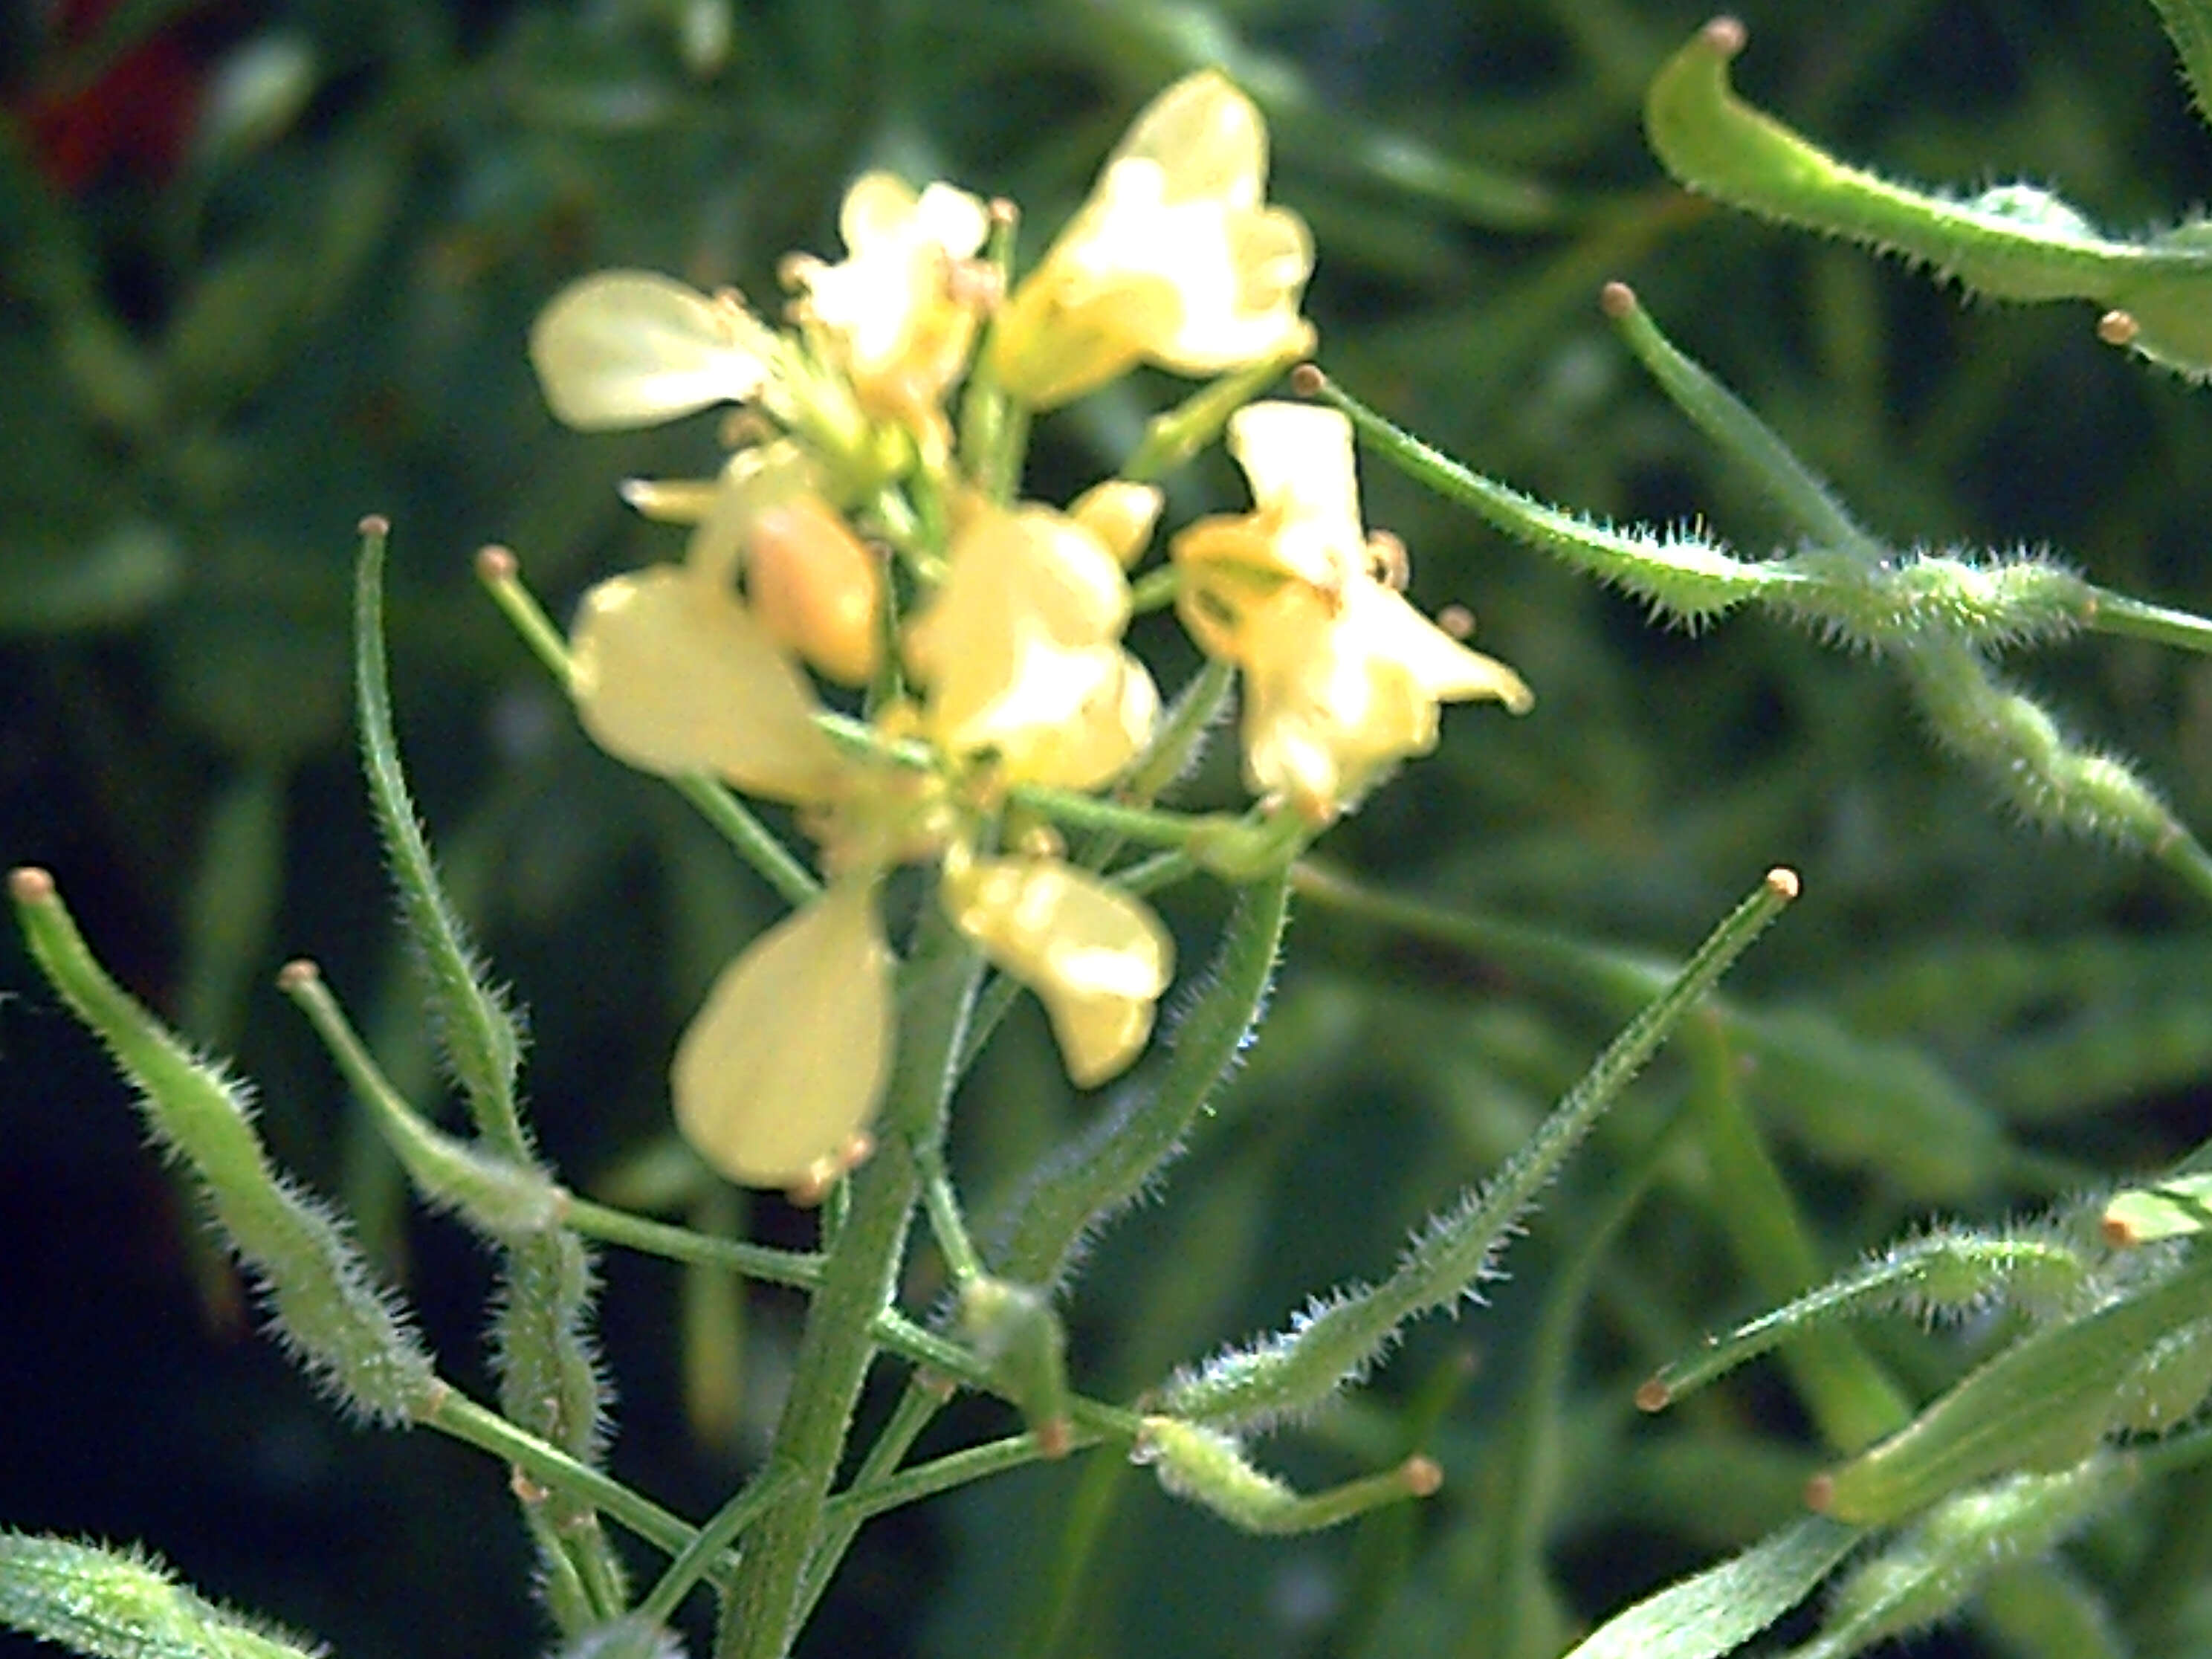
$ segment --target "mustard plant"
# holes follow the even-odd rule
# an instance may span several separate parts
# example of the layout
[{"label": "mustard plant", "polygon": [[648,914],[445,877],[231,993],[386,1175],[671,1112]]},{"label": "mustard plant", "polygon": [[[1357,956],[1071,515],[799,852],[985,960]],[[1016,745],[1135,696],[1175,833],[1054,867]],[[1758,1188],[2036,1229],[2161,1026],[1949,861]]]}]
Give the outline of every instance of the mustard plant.
[{"label": "mustard plant", "polygon": [[[398,1086],[311,961],[279,977],[423,1203],[479,1235],[498,1265],[491,1333],[494,1402],[471,1398],[327,1204],[278,1168],[255,1126],[250,1091],[135,1000],[96,959],[52,877],[24,865],[9,879],[19,926],[54,993],[106,1044],[152,1137],[189,1176],[276,1338],[336,1403],[364,1424],[430,1428],[502,1462],[535,1554],[541,1597],[563,1653],[675,1651],[681,1609],[710,1599],[716,1659],[772,1659],[792,1651],[871,1520],[990,1475],[1082,1455],[1148,1468],[1164,1492],[1257,1534],[1337,1526],[1446,1491],[1459,1472],[1428,1448],[1371,1458],[1368,1473],[1305,1491],[1262,1466],[1259,1437],[1329,1422],[1424,1316],[1480,1301],[1540,1197],[1647,1061],[1681,1036],[1693,1075],[1629,1158],[1634,1176],[1575,1250],[1543,1328],[1539,1366],[1555,1366],[1601,1252],[1693,1134],[1776,1307],[1662,1365],[1633,1403],[1647,1413],[1778,1353],[1827,1450],[1798,1511],[1746,1552],[1649,1596],[1571,1646],[1576,1656],[1729,1653],[1835,1578],[1819,1632],[1795,1650],[1830,1658],[2018,1595],[2026,1565],[2155,1481],[2202,1460],[2212,1328],[2203,1160],[2002,1226],[1935,1222],[1838,1274],[1815,1261],[1797,1200],[1763,1147],[1738,1085],[1739,1060],[1774,1086],[1845,1093],[1926,1128],[1928,1181],[1992,1133],[1942,1078],[1817,1013],[1716,994],[1736,959],[1798,893],[1786,867],[1746,874],[1747,894],[1679,963],[1576,944],[1525,925],[1391,897],[1334,870],[1316,844],[1440,743],[1445,704],[1492,703],[1540,720],[1543,686],[1466,644],[1463,608],[1430,616],[1408,598],[1414,550],[1370,527],[1355,445],[1528,545],[1727,648],[1729,617],[1759,610],[1894,671],[1934,739],[2022,818],[2154,861],[2193,898],[2212,899],[2212,860],[2158,791],[1996,673],[1998,654],[2087,633],[2212,648],[2212,623],[2101,586],[2056,557],[1893,544],[1663,332],[1625,283],[1598,300],[1627,349],[1796,539],[1765,557],[1735,550],[1702,528],[1618,527],[1546,502],[1444,456],[1312,364],[1329,360],[1303,304],[1316,242],[1308,224],[1268,197],[1268,133],[1260,106],[1218,69],[1161,91],[1109,155],[1089,199],[1025,266],[1016,210],[948,183],[869,173],[842,200],[843,258],[793,254],[781,313],[637,269],[586,275],[549,296],[528,347],[548,407],[588,435],[722,411],[724,460],[712,478],[632,480],[624,501],[665,532],[669,551],[595,581],[564,629],[526,582],[528,547],[486,549],[477,573],[592,741],[616,762],[667,781],[790,913],[742,945],[702,1001],[666,1063],[667,1112],[695,1174],[728,1189],[781,1193],[813,1217],[812,1248],[791,1249],[658,1219],[581,1195],[542,1155],[526,1114],[516,999],[497,981],[450,897],[404,768],[386,661],[386,522],[364,521],[353,590],[354,704],[368,793],[430,1020],[466,1116],[464,1132]],[[1296,905],[1310,905],[1593,989],[1622,1024],[1583,1077],[1483,1180],[1441,1185],[1392,1262],[1316,1288],[1275,1330],[1164,1365],[1139,1391],[1105,1398],[1094,1387],[1070,1315],[1081,1310],[1092,1244],[1142,1197],[1179,1198],[1175,1169],[1249,1048],[1263,1059],[1279,966]],[[1716,21],[1662,66],[1646,115],[1652,147],[1686,185],[1761,214],[1923,262],[1996,299],[2089,298],[2100,338],[2201,379],[2211,370],[2193,225],[2130,242],[2101,237],[2049,192],[2002,185],[1966,199],[1911,191],[1834,161],[1735,97],[1725,78],[1747,33]],[[793,1364],[767,1445],[713,1512],[694,1518],[611,1474],[598,1252],[622,1249],[791,1289],[806,1300]],[[0,1620],[92,1654],[307,1651],[122,1551],[47,1538],[0,1539]],[[1070,1086],[1099,1097],[1083,1124],[978,1206],[962,1183],[954,1137],[977,1066],[1024,995],[1034,996]],[[1200,381],[1065,503],[1030,497],[1031,434],[1100,392]],[[1926,1397],[1860,1336],[1869,1317],[1971,1320],[1982,1358]],[[1249,509],[1199,517],[1159,534],[1174,470],[1218,445],[1243,477]],[[1193,969],[1153,896],[1193,886],[1225,890],[1226,919]],[[1000,1433],[915,1458],[957,1395],[996,1401]],[[1243,800],[1209,803],[1190,780],[1232,707]],[[2202,100],[2212,10],[2161,6]],[[1556,1653],[1564,1636],[1532,1612],[1499,1651]],[[1531,742],[1530,723],[1449,716],[1496,747]],[[1172,611],[1173,645],[1140,655],[1135,619]],[[871,1376],[896,1376],[887,1416],[862,1410]]]}]

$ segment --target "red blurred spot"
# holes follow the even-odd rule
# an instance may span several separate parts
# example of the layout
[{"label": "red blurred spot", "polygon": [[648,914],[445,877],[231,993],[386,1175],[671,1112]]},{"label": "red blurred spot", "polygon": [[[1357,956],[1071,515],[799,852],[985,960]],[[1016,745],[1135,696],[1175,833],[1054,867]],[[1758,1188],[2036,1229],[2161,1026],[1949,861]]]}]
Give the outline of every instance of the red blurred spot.
[{"label": "red blurred spot", "polygon": [[[82,193],[116,166],[156,181],[171,175],[182,158],[198,114],[205,71],[201,59],[184,37],[184,19],[129,50],[88,85],[58,92],[35,90],[13,102],[34,163],[48,182],[64,192]],[[48,39],[49,70],[54,58],[89,44],[118,0],[63,0],[51,22]]]}]

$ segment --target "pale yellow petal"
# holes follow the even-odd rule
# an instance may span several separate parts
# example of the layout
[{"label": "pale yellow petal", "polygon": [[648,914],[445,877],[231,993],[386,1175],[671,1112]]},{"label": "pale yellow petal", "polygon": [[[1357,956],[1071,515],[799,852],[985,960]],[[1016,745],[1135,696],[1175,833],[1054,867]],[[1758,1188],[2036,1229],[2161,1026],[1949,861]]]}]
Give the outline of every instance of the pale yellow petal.
[{"label": "pale yellow petal", "polygon": [[670,1073],[677,1122],[684,1137],[711,1166],[734,1182],[761,1188],[801,1185],[874,1118],[886,1082],[893,1036],[893,958],[883,935],[872,880],[863,878],[836,882],[818,899],[761,936],[719,979],[679,1044]]},{"label": "pale yellow petal", "polygon": [[1267,134],[1257,108],[1218,70],[1207,69],[1186,76],[1156,96],[1138,115],[1112,158],[1140,157],[1158,164],[1170,182],[1166,193],[1170,200],[1213,198],[1231,206],[1252,207],[1261,200],[1267,169]]},{"label": "pale yellow petal", "polygon": [[705,518],[711,509],[719,492],[719,481],[709,479],[663,480],[629,478],[621,482],[617,489],[624,502],[647,518],[659,522],[696,524]]},{"label": "pale yellow petal", "polygon": [[808,683],[742,604],[723,588],[678,567],[661,566],[602,582],[585,595],[572,637],[573,691],[582,722],[595,741],[629,764],[663,775],[707,770],[745,792],[792,802],[821,801],[833,793],[840,769],[837,751],[813,722],[816,703]]},{"label": "pale yellow petal", "polygon": [[1121,772],[1149,738],[1158,701],[1149,676],[1118,644],[1130,607],[1127,583],[1120,565],[1097,536],[1064,514],[1031,507],[1012,512],[989,508],[973,518],[953,539],[946,580],[905,636],[909,670],[927,689],[923,727],[939,745],[954,755],[995,751],[1008,776],[1021,781],[1090,789]]},{"label": "pale yellow petal", "polygon": [[1393,589],[1364,578],[1335,599],[1297,585],[1287,586],[1245,619],[1243,738],[1248,779],[1262,794],[1288,798],[1322,820],[1351,807],[1398,762],[1433,750],[1439,733],[1438,702],[1492,697],[1522,713],[1534,699],[1512,670],[1451,640]]},{"label": "pale yellow petal", "polygon": [[942,181],[926,185],[915,207],[915,222],[921,232],[956,259],[977,256],[989,235],[990,210],[980,198]]},{"label": "pale yellow petal", "polygon": [[[957,755],[994,751],[1009,780],[1081,790],[1100,787],[1123,771],[1148,743],[1158,711],[1158,690],[1145,667],[1120,647],[1109,645],[1070,648],[1060,646],[1032,626],[1018,626],[1007,676],[972,703],[933,701],[924,719],[927,731],[941,747]],[[957,679],[951,687],[957,693],[968,688]]]},{"label": "pale yellow petal", "polygon": [[1289,519],[1308,520],[1347,536],[1355,548],[1363,542],[1352,425],[1341,411],[1321,405],[1266,401],[1248,404],[1230,416],[1226,446],[1248,478],[1256,506]]},{"label": "pale yellow petal", "polygon": [[541,313],[531,332],[530,356],[555,416],[574,428],[604,429],[654,424],[723,402],[743,402],[754,397],[767,379],[770,337],[735,301],[712,299],[671,278],[645,271],[616,270],[588,276],[562,290]]},{"label": "pale yellow petal", "polygon": [[1054,406],[1100,386],[1143,360],[1188,374],[1212,374],[1311,349],[1314,332],[1298,314],[1299,296],[1314,263],[1310,235],[1295,214],[1262,205],[1267,167],[1266,134],[1256,110],[1218,73],[1206,70],[1176,84],[1148,106],[1105,167],[1091,195],[999,315],[989,351],[990,372],[1012,396],[1036,409]]},{"label": "pale yellow petal", "polygon": [[1091,1087],[1124,1070],[1140,1051],[1152,1029],[1157,1002],[1173,975],[1173,942],[1147,905],[1100,878],[1049,858],[1012,858],[950,862],[941,890],[950,915],[998,966],[1030,987],[1043,1001],[1070,1078],[1080,1086]]},{"label": "pale yellow petal", "polygon": [[944,184],[933,184],[919,197],[892,174],[872,172],[849,188],[841,210],[841,227],[849,257],[835,265],[808,258],[793,262],[791,271],[805,295],[796,308],[801,319],[826,332],[861,402],[878,415],[935,427],[942,422],[934,405],[963,367],[978,319],[979,301],[958,279],[959,263],[973,256],[988,231],[988,213],[981,201]]},{"label": "pale yellow petal", "polygon": [[696,577],[726,586],[735,583],[751,529],[760,514],[817,490],[820,468],[797,443],[786,438],[738,450],[726,461],[687,545],[686,563]]},{"label": "pale yellow petal", "polygon": [[1087,490],[1070,505],[1066,515],[1096,538],[1125,570],[1137,563],[1148,546],[1164,503],[1164,493],[1158,486],[1109,478]]},{"label": "pale yellow petal", "polygon": [[1534,704],[1533,694],[1516,673],[1504,663],[1472,650],[1439,628],[1396,592],[1381,585],[1369,582],[1350,591],[1341,625],[1357,631],[1370,641],[1366,648],[1399,661],[1430,698],[1444,701],[1496,699],[1515,714],[1526,713]]}]

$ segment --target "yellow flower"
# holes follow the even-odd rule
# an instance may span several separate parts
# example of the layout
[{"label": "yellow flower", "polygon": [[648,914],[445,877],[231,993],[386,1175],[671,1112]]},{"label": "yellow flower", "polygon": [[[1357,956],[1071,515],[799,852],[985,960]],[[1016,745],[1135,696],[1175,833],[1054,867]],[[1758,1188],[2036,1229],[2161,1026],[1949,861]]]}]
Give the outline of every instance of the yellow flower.
[{"label": "yellow flower", "polygon": [[1177,608],[1193,636],[1209,653],[1237,662],[1244,672],[1243,733],[1248,781],[1267,798],[1289,799],[1316,822],[1325,822],[1352,805],[1399,760],[1434,748],[1439,702],[1494,697],[1516,714],[1533,705],[1531,693],[1510,667],[1468,649],[1436,626],[1377,575],[1403,563],[1395,544],[1368,538],[1360,521],[1351,424],[1340,412],[1312,406],[1261,403],[1242,409],[1229,421],[1229,447],[1249,480],[1256,504],[1253,514],[1200,520],[1177,535],[1170,552],[1182,576]]},{"label": "yellow flower", "polygon": [[572,691],[584,726],[599,745],[632,766],[661,775],[708,771],[748,793],[796,804],[820,804],[835,798],[847,764],[813,720],[818,706],[805,677],[755,615],[710,570],[663,565],[602,581],[586,595],[571,635]]},{"label": "yellow flower", "polygon": [[1313,266],[1310,235],[1295,214],[1264,205],[1267,138],[1258,110],[1218,72],[1206,70],[1176,82],[1146,108],[1107,163],[1091,196],[997,319],[988,357],[991,374],[1013,397],[1036,409],[1058,405],[1100,386],[1145,360],[1187,374],[1209,374],[1310,349],[1314,331],[1298,315],[1299,295]]},{"label": "yellow flower", "polygon": [[941,894],[949,915],[996,964],[1035,990],[1044,1003],[1069,1076],[1079,1086],[1091,1087],[1123,1071],[1141,1049],[1152,1027],[1156,1001],[1172,977],[1173,943],[1147,905],[1101,879],[1054,859],[1033,857],[970,860],[957,849],[946,860]]},{"label": "yellow flower", "polygon": [[1129,589],[1120,564],[1097,535],[1066,515],[1038,506],[1009,509],[979,506],[951,541],[945,578],[928,606],[905,632],[908,667],[929,691],[921,718],[922,732],[951,756],[993,753],[1009,780],[1083,789],[1102,786],[1126,767],[1148,740],[1159,703],[1152,676],[1119,643],[1129,615]]},{"label": "yellow flower", "polygon": [[985,292],[969,264],[988,234],[988,213],[980,200],[943,183],[930,184],[918,197],[889,173],[866,173],[849,187],[839,221],[849,258],[836,265],[799,255],[786,265],[787,280],[805,291],[793,309],[802,325],[830,337],[829,355],[845,370],[864,409],[922,432],[941,428],[940,400],[965,365]]},{"label": "yellow flower", "polygon": [[563,289],[539,316],[531,331],[530,354],[549,404],[558,419],[574,428],[599,430],[649,425],[680,417],[720,402],[749,402],[768,385],[779,347],[775,337],[732,295],[706,296],[672,278],[640,270],[611,270],[584,278]]},{"label": "yellow flower", "polygon": [[680,1042],[670,1073],[678,1131],[709,1164],[732,1181],[751,1186],[819,1189],[854,1160],[854,1140],[875,1114],[887,1079],[893,1030],[893,957],[883,933],[872,876],[837,878],[817,899],[760,936],[720,977]]},{"label": "yellow flower", "polygon": [[879,558],[820,496],[817,468],[795,442],[780,440],[737,451],[714,481],[625,481],[624,499],[650,519],[694,525],[685,563],[702,580],[730,583],[741,574],[752,614],[775,641],[829,679],[855,687],[870,680],[880,659],[884,577]]}]

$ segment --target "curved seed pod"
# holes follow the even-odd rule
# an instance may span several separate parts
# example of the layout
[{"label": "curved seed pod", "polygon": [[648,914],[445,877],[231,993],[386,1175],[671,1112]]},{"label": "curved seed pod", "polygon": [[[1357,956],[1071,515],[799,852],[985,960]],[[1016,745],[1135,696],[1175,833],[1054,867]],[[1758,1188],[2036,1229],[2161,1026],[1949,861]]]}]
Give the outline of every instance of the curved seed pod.
[{"label": "curved seed pod", "polygon": [[192,1057],[181,1041],[113,982],[90,952],[45,870],[21,867],[9,876],[9,890],[30,951],[52,984],[140,1091],[139,1109],[157,1143],[190,1165],[202,1185],[216,1221],[267,1300],[277,1340],[349,1410],[377,1423],[396,1425],[415,1420],[444,1390],[398,1297],[378,1283],[341,1224],[325,1206],[271,1167],[252,1121],[247,1091],[225,1078],[218,1065]]},{"label": "curved seed pod", "polygon": [[1785,125],[1740,100],[1729,82],[1728,66],[1747,43],[1743,25],[1725,16],[1709,23],[1663,66],[1646,94],[1646,131],[1652,148],[1677,179],[1724,203],[1775,220],[1844,238],[1923,265],[1989,298],[2025,301],[2084,299],[2108,308],[2099,335],[2193,380],[2212,375],[2212,226],[2192,221],[2140,240],[2107,239],[2064,200],[2037,186],[2008,183],[1964,198],[1938,196],[1843,163]]},{"label": "curved seed pod", "polygon": [[178,1583],[167,1569],[137,1555],[46,1537],[0,1534],[0,1624],[98,1659],[319,1659],[320,1647],[228,1612]]}]

